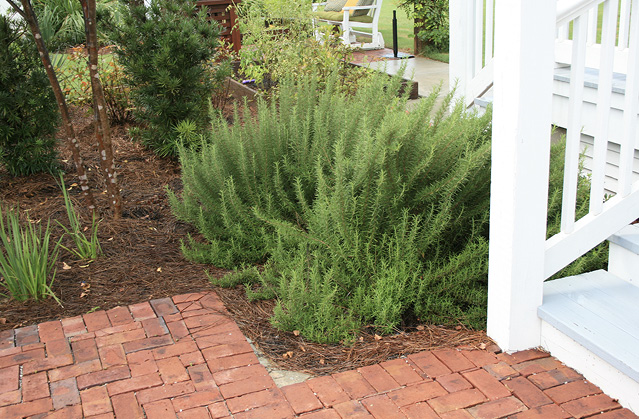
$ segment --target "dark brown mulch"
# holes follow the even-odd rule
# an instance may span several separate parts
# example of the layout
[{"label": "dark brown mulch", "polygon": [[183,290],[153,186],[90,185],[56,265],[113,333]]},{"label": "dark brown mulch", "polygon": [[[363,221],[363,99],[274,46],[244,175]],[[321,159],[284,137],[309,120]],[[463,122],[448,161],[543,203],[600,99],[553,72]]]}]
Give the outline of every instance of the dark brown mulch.
[{"label": "dark brown mulch", "polygon": [[[105,204],[104,183],[97,174],[98,160],[91,117],[82,109],[75,108],[72,113],[85,161],[90,169],[89,174],[103,219],[99,227],[99,238],[105,255],[89,263],[75,260],[66,250],[60,253],[53,290],[65,306],[59,306],[54,300],[22,302],[0,297],[0,330],[10,329],[153,299],[212,289],[205,272],[215,276],[225,275],[224,270],[187,261],[180,253],[180,240],[190,233],[196,234],[192,227],[176,220],[171,211],[166,192],[167,187],[177,191],[181,190],[180,171],[177,163],[157,157],[129,139],[126,126],[113,126],[114,153],[120,172],[121,189],[125,205],[123,218],[114,222]],[[273,328],[269,322],[274,301],[248,302],[242,289],[216,289],[245,335],[255,342],[275,363],[286,369],[309,372],[315,376],[372,364],[415,352],[442,347],[457,347],[482,348],[491,343],[484,332],[424,325],[401,331],[394,335],[381,337],[365,331],[353,346],[323,345],[307,342],[300,336]],[[0,192],[3,208],[19,205],[24,217],[44,223],[49,219],[56,238],[62,233],[55,220],[66,224],[66,215],[61,194],[55,178],[49,174],[12,179],[0,167]],[[82,208],[68,151],[62,147],[60,152],[65,172],[65,182],[85,222],[91,220],[88,212]]]}]

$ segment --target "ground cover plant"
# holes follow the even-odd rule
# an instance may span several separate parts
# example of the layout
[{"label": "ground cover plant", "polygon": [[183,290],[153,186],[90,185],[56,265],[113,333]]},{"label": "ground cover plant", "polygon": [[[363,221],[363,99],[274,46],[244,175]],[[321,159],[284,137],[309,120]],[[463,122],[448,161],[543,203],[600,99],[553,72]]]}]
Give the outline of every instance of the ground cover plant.
[{"label": "ground cover plant", "polygon": [[[323,342],[352,341],[365,324],[387,333],[415,319],[435,324],[460,324],[479,329],[485,327],[490,173],[491,111],[480,117],[466,113],[459,105],[447,116],[450,94],[439,109],[434,107],[437,91],[411,112],[405,112],[405,99],[396,99],[398,84],[381,76],[366,84],[353,96],[337,93],[335,77],[328,80],[326,89],[318,91],[317,81],[311,76],[297,83],[287,79],[276,99],[269,104],[261,101],[255,120],[244,114],[243,124],[230,127],[222,120],[215,123],[209,140],[200,151],[181,150],[184,189],[180,198],[173,194],[171,200],[176,216],[197,226],[205,241],[190,240],[183,248],[189,258],[227,268],[240,268],[231,276],[215,283],[228,286],[245,282],[249,298],[278,298],[272,321],[283,330],[298,331],[308,339]],[[562,166],[555,157],[551,176],[553,193],[559,189]],[[549,219],[555,228],[557,207],[553,203]],[[262,262],[262,269],[241,266]]]}]

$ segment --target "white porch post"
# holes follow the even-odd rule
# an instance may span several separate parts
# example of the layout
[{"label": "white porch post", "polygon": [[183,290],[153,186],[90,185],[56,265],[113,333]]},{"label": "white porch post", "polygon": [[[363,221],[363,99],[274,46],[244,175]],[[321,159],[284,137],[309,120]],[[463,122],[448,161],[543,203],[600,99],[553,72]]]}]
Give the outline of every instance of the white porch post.
[{"label": "white porch post", "polygon": [[494,113],[493,117],[489,271],[488,300],[488,334],[505,351],[520,350],[538,346],[540,342],[540,321],[537,315],[537,307],[542,303],[545,234],[546,230],[548,175],[550,141],[554,43],[556,20],[556,0],[498,0],[496,6],[494,87]]},{"label": "white porch post", "polygon": [[475,21],[473,12],[475,0],[449,0],[449,23],[450,27],[449,50],[449,85],[451,90],[456,86],[455,100],[466,96],[468,83],[472,80],[472,71],[474,63],[474,56],[473,52],[474,44],[474,25]]}]

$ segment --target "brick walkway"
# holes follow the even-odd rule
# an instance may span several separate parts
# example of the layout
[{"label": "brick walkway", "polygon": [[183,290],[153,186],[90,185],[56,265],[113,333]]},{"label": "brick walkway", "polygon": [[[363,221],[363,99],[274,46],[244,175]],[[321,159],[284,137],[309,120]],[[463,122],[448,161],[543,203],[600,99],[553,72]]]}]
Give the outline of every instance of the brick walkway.
[{"label": "brick walkway", "polygon": [[602,419],[637,417],[555,359],[539,351],[525,351],[510,355],[476,351],[441,350],[421,353],[352,371],[317,378],[278,389],[215,294],[211,292],[185,295],[132,305],[0,333],[0,418],[38,417],[73,419],[82,417],[101,418],[258,418],[263,419],[301,417],[311,419],[336,418],[497,418],[511,416],[518,418],[579,418],[606,412],[595,417]]}]

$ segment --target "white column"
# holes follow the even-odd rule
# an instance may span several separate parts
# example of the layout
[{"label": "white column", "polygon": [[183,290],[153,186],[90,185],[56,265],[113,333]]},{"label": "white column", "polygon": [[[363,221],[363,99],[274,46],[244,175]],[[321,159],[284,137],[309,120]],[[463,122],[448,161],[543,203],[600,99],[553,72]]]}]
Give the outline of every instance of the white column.
[{"label": "white column", "polygon": [[556,0],[498,0],[496,6],[494,89],[490,225],[490,250],[488,296],[488,334],[505,351],[520,350],[538,346],[540,342],[540,322],[536,311],[542,301],[543,289],[544,246],[546,229],[549,155],[550,143],[554,41],[556,30]]},{"label": "white column", "polygon": [[451,91],[455,85],[456,87],[455,99],[459,99],[465,96],[468,85],[472,78],[472,70],[474,63],[473,46],[474,48],[474,15],[471,13],[474,8],[474,0],[450,0],[449,3],[449,71],[449,84]]}]

